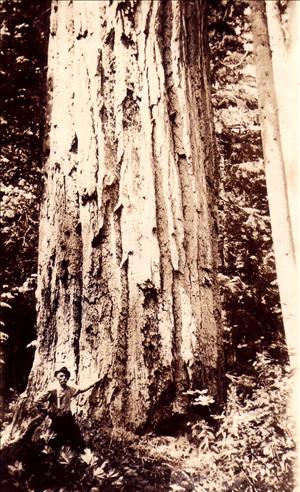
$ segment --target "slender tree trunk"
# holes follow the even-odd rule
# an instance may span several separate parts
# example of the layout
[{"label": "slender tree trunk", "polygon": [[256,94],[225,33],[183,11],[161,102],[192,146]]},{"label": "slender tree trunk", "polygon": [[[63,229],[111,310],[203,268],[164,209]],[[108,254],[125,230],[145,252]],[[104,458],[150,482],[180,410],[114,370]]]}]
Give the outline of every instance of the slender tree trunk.
[{"label": "slender tree trunk", "polygon": [[[299,382],[298,359],[299,352],[298,317],[298,286],[296,262],[298,231],[295,192],[298,188],[297,179],[297,155],[298,143],[296,139],[296,134],[298,115],[294,114],[298,111],[294,77],[295,78],[294,66],[288,62],[295,59],[292,48],[286,49],[278,12],[276,2],[263,2],[256,0],[251,2],[252,10],[252,23],[256,64],[257,81],[266,176],[269,203],[276,265],[283,319],[292,372],[292,394],[289,403],[289,411],[294,425],[295,439],[299,440],[299,427],[297,420],[299,405],[297,390]],[[295,476],[298,477],[299,465],[299,459],[295,466]]]},{"label": "slender tree trunk", "polygon": [[266,2],[266,9],[267,21],[272,59],[275,92],[278,106],[278,115],[282,148],[287,186],[287,193],[291,224],[292,237],[296,260],[299,268],[299,260],[298,258],[299,248],[298,224],[299,176],[298,168],[299,160],[299,64],[298,60],[299,54],[299,20],[300,8],[299,1],[289,0],[286,11],[286,19],[284,25],[281,18],[277,1]]},{"label": "slender tree trunk", "polygon": [[45,193],[41,216],[39,253],[38,304],[38,347],[27,391],[32,394],[47,383],[56,366],[67,365],[80,386],[97,377],[101,378],[101,383],[78,402],[78,414],[134,429],[143,429],[175,414],[186,412],[188,404],[184,391],[191,388],[206,388],[219,400],[222,396],[222,373],[223,363],[218,294],[216,284],[217,246],[216,214],[217,176],[208,72],[207,42],[204,24],[204,1],[198,0],[185,2],[144,0],[108,1],[53,1],[52,7],[48,63],[49,105],[49,130]]},{"label": "slender tree trunk", "polygon": [[[293,125],[289,125],[286,114],[282,83],[284,76],[280,75],[279,62],[283,63],[280,70],[285,71],[286,63],[279,51],[283,52],[283,45],[277,37],[277,43],[279,47],[274,46],[271,52],[270,39],[266,11],[266,3],[269,14],[269,23],[272,27],[271,31],[278,34],[278,25],[279,19],[274,18],[274,5],[269,5],[277,2],[263,2],[256,0],[250,3],[252,8],[252,23],[260,115],[267,186],[277,273],[286,338],[292,367],[296,366],[297,361],[296,357],[298,350],[298,336],[297,307],[298,303],[296,257],[296,243],[297,231],[291,210],[293,202],[296,168],[295,156],[288,150],[288,146],[293,144]],[[289,94],[288,82],[284,93]],[[286,102],[290,99],[287,94]],[[292,113],[290,119],[294,118]],[[289,74],[292,79],[293,74]],[[295,106],[294,111],[298,111]]]}]

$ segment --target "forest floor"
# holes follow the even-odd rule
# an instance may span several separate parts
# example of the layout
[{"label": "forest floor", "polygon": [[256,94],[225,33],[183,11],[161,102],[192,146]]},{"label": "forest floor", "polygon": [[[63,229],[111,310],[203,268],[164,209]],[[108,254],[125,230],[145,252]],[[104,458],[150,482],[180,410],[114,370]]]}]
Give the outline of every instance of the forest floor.
[{"label": "forest floor", "polygon": [[117,438],[112,438],[110,434],[94,429],[89,432],[89,437],[86,441],[88,446],[83,452],[79,453],[68,447],[63,447],[58,451],[51,448],[51,435],[44,430],[40,434],[38,439],[34,438],[20,448],[16,448],[9,460],[2,463],[0,491],[5,492],[21,491],[36,492],[69,492],[126,491],[143,492],[184,491],[191,492],[196,490],[194,479],[199,476],[199,457],[197,449],[192,445],[186,437],[157,436],[150,434],[139,437],[126,431],[119,431]]},{"label": "forest floor", "polygon": [[[1,492],[112,492],[116,491],[135,492],[292,492],[295,486],[294,471],[296,460],[294,419],[290,415],[288,402],[292,383],[290,371],[266,355],[261,354],[253,365],[253,375],[232,376],[228,389],[226,405],[221,413],[215,414],[209,406],[205,407],[207,414],[206,418],[200,417],[199,413],[195,414],[191,421],[172,426],[173,436],[150,433],[139,436],[117,428],[112,435],[107,429],[91,419],[80,424],[87,448],[78,452],[66,446],[54,449],[54,436],[49,427],[50,421],[48,417],[31,432],[31,427],[23,420],[25,435],[10,446],[3,447],[1,454],[0,485]],[[8,430],[8,415],[12,416],[14,408],[19,405],[17,400],[11,407],[3,427]]]}]

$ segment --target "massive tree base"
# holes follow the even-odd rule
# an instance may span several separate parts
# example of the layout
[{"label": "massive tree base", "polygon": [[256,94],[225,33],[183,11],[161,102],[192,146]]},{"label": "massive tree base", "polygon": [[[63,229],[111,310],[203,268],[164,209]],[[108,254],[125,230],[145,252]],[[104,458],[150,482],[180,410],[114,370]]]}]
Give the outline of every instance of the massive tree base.
[{"label": "massive tree base", "polygon": [[115,426],[140,431],[173,415],[185,415],[190,404],[185,392],[191,389],[206,389],[217,401],[222,399],[223,354],[217,282],[217,209],[218,177],[208,74],[208,45],[205,27],[205,1],[199,0],[186,2],[149,0],[60,2],[54,0],[52,6],[48,62],[49,110],[45,191],[41,214],[38,289],[38,346],[28,386],[29,395],[46,386],[57,366],[67,365],[75,382],[83,386],[98,376],[102,381],[92,392],[78,399],[75,411],[80,418],[91,418]]}]

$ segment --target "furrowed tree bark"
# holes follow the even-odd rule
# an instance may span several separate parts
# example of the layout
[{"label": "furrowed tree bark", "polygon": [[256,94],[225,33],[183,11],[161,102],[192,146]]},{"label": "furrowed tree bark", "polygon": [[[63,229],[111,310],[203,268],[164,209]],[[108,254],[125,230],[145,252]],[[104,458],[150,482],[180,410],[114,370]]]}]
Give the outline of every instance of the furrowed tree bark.
[{"label": "furrowed tree bark", "polygon": [[108,425],[140,430],[152,427],[164,419],[187,411],[188,403],[183,391],[193,388],[207,388],[219,402],[222,398],[223,361],[218,293],[216,282],[217,249],[216,200],[218,186],[208,72],[208,49],[204,22],[205,4],[202,0],[180,1],[127,0],[123,1],[53,1],[52,6],[48,63],[49,107],[48,156],[45,169],[46,181],[40,228],[38,289],[38,347],[29,382],[28,394],[33,395],[47,384],[57,366],[67,365],[77,383],[82,386],[98,376],[102,381],[92,391],[82,396],[77,405],[77,415],[104,421]]}]

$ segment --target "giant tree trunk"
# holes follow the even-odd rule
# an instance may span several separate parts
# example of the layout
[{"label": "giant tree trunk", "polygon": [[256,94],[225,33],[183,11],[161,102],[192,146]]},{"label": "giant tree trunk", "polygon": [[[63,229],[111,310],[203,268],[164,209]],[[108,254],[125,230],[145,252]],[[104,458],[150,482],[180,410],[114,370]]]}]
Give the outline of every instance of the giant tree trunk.
[{"label": "giant tree trunk", "polygon": [[217,259],[216,214],[217,177],[209,85],[207,43],[204,24],[204,1],[198,0],[181,2],[149,0],[103,1],[53,1],[49,45],[49,130],[45,193],[41,216],[39,253],[38,304],[38,348],[29,382],[29,392],[34,392],[48,382],[56,366],[67,365],[78,384],[82,385],[98,376],[102,383],[78,402],[78,414],[134,429],[142,429],[174,414],[186,411],[188,402],[182,392],[191,388],[206,388],[219,400],[222,390],[222,350],[219,315],[219,303],[215,279]]}]

